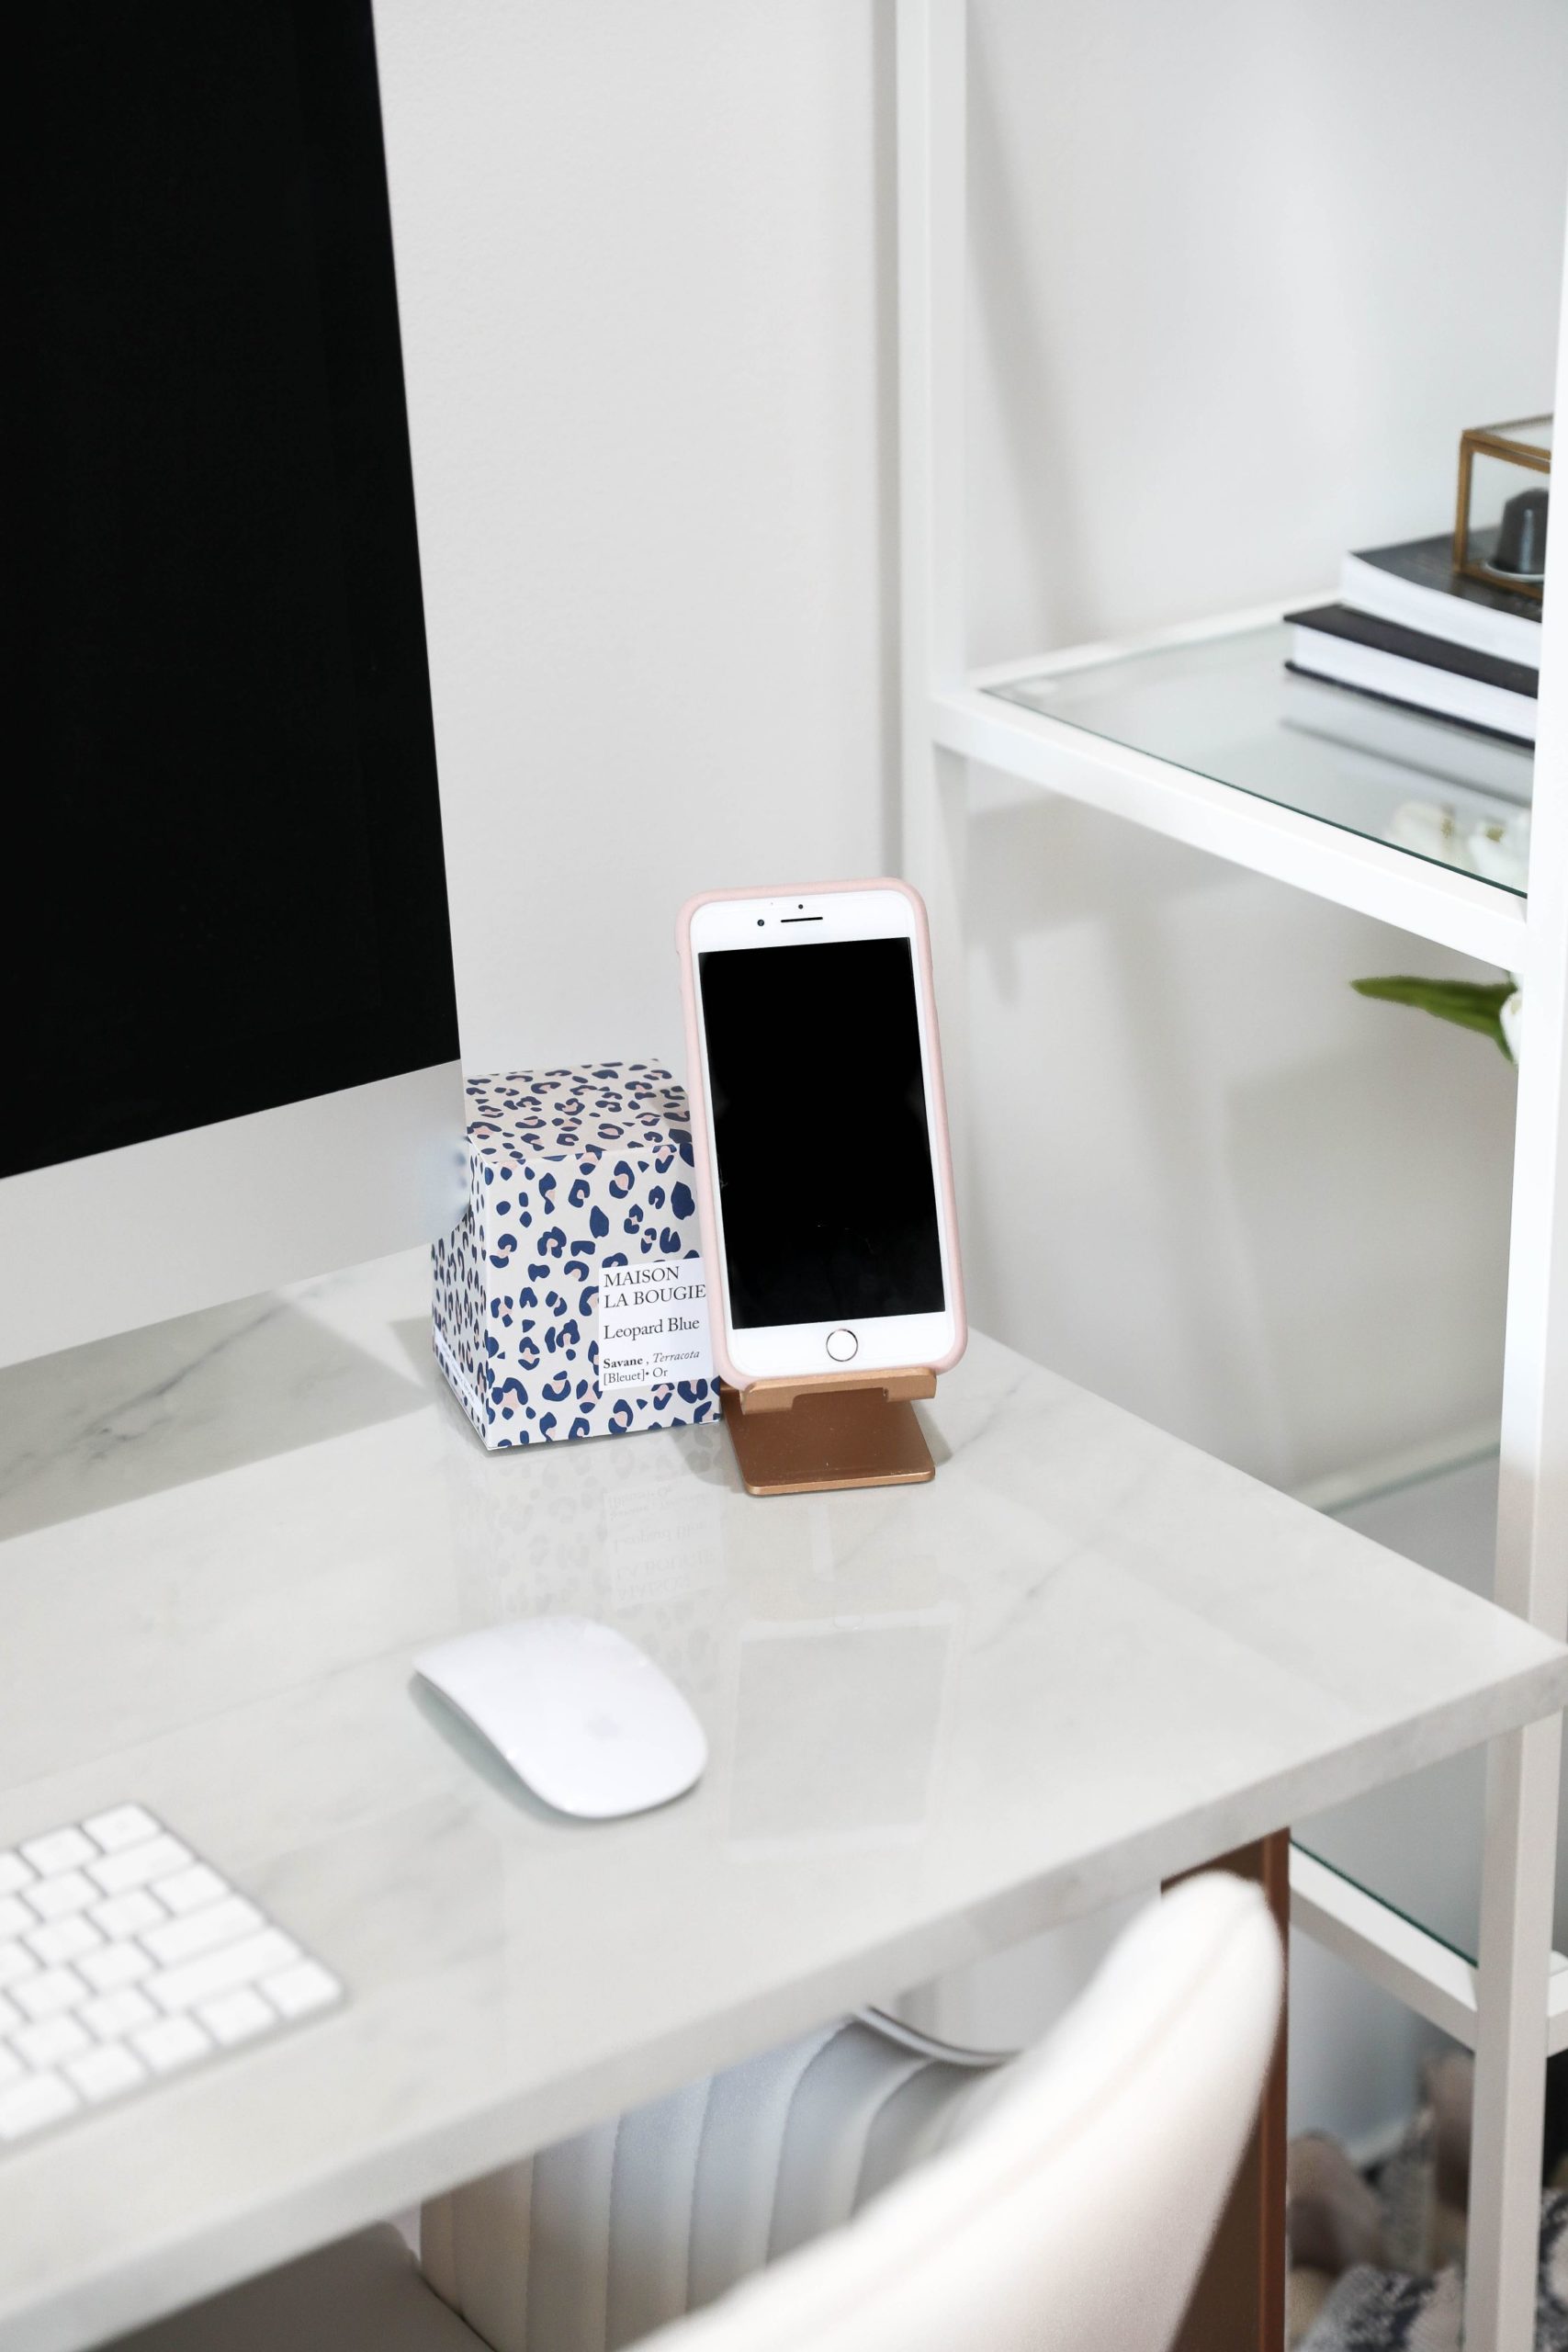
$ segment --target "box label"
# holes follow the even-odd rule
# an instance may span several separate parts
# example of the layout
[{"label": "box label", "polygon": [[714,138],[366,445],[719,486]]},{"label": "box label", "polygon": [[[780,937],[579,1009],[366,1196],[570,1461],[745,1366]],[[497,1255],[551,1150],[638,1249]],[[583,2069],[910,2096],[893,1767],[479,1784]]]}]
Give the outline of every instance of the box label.
[{"label": "box label", "polygon": [[709,1380],[713,1374],[704,1267],[700,1255],[682,1259],[604,1266],[599,1271],[599,1385],[601,1392],[646,1392],[662,1385]]}]

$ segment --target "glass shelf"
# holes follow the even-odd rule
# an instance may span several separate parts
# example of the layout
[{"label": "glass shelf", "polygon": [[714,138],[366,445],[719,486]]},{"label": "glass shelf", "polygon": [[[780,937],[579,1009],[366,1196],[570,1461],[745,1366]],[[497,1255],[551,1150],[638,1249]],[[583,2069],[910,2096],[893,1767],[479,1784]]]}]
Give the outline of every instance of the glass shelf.
[{"label": "glass shelf", "polygon": [[[1320,1861],[1472,1962],[1476,1955],[1483,1831],[1484,1752],[1477,1749],[1294,1825],[1294,1842]],[[1490,1593],[1497,1487],[1497,1459],[1493,1453],[1425,1477],[1413,1479],[1336,1510],[1332,1514],[1370,1537],[1483,1596]],[[1568,1872],[1562,1866],[1563,1842],[1568,1838],[1567,1790],[1560,1836],[1553,1937],[1557,1951],[1568,1952]]]},{"label": "glass shelf", "polygon": [[1482,877],[1523,896],[1523,854],[1533,760],[1525,750],[1287,670],[1292,629],[1279,623],[982,684],[985,693],[1366,838],[1393,843],[1427,862]]}]

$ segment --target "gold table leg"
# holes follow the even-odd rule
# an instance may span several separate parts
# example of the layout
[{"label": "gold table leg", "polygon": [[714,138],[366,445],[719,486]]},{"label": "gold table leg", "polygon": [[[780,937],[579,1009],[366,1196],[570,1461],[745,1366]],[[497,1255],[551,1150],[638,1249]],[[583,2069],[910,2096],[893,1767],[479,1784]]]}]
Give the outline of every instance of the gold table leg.
[{"label": "gold table leg", "polygon": [[[1172,2352],[1280,2352],[1284,2343],[1287,2274],[1286,2212],[1286,2058],[1288,2007],[1284,2006],[1258,2119]],[[1248,1878],[1262,1886],[1284,1943],[1289,1928],[1289,1831],[1280,1831],[1205,1865]]]}]

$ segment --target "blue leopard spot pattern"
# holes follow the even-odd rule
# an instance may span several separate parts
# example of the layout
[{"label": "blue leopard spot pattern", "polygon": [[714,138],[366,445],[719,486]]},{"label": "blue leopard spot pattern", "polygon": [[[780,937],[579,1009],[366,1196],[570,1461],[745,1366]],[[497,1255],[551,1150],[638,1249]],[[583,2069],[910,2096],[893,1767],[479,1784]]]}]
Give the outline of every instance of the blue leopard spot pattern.
[{"label": "blue leopard spot pattern", "polygon": [[462,1220],[433,1250],[434,1350],[444,1374],[486,1446],[493,1450],[712,1420],[717,1418],[717,1380],[693,1380],[643,1393],[601,1392],[597,1382],[599,1266],[695,1256],[701,1252],[692,1182],[694,1149],[685,1091],[659,1063],[608,1062],[468,1080],[469,1198]]}]

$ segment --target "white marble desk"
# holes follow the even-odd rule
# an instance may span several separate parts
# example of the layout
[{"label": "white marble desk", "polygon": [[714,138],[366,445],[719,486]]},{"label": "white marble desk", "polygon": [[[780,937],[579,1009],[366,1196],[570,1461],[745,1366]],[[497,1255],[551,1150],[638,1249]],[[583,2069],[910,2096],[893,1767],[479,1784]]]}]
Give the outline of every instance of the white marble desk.
[{"label": "white marble desk", "polygon": [[[1475,1599],[979,1339],[924,1417],[942,1466],[930,1487],[758,1503],[739,1494],[722,1430],[688,1430],[486,1458],[429,1366],[423,1262],[411,1258],[0,1375],[0,1845],[128,1797],[148,1802],[341,1971],[353,1997],[331,2018],[0,2159],[0,2352],[55,2352],[90,2343],[851,2006],[895,1991],[1548,1711],[1568,1696],[1568,1653]],[[709,1727],[713,1763],[698,1792],[658,1815],[588,1827],[547,1815],[410,1686],[411,1655],[434,1639],[511,1614],[567,1606],[619,1623],[680,1679]]]}]

